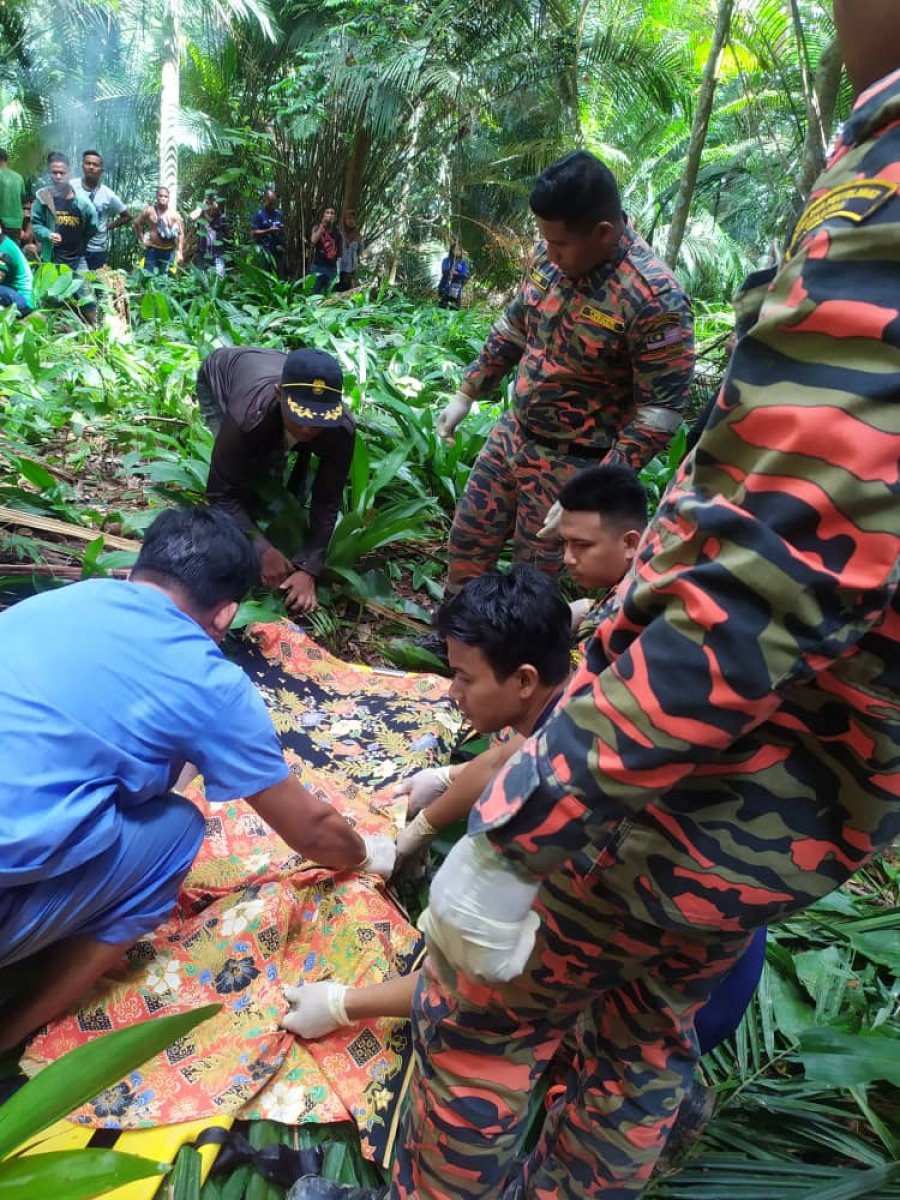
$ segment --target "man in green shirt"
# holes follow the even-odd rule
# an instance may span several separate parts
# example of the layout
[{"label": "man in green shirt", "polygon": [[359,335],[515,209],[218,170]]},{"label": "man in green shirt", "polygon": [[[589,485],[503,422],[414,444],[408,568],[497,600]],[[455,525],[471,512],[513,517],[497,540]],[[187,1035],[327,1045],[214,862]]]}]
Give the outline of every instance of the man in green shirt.
[{"label": "man in green shirt", "polygon": [[0,307],[16,306],[22,316],[26,315],[33,310],[32,273],[16,238],[12,237],[4,222],[0,221]]},{"label": "man in green shirt", "polygon": [[23,177],[8,166],[8,154],[5,148],[0,148],[0,221],[6,230],[8,236],[17,242],[23,225],[23,205],[26,193]]}]

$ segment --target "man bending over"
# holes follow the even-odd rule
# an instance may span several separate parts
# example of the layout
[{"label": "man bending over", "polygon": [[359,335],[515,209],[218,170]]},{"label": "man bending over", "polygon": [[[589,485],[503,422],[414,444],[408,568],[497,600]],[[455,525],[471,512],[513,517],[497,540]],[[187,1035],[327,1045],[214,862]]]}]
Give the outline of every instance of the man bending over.
[{"label": "man bending over", "polygon": [[295,851],[330,868],[390,872],[394,856],[389,838],[361,839],[339,813],[312,797],[289,770],[265,706],[246,675],[218,648],[258,570],[252,545],[230,516],[214,510],[167,510],[150,525],[130,581],[90,580],[28,599],[0,615],[0,734],[5,752],[0,782],[0,968],[37,955],[40,972],[34,989],[5,1009],[0,1048],[6,1050],[74,1004],[134,941],[152,931],[170,912],[203,838],[204,821],[196,806],[170,790],[188,760],[203,773],[207,797],[216,803],[243,797]]}]

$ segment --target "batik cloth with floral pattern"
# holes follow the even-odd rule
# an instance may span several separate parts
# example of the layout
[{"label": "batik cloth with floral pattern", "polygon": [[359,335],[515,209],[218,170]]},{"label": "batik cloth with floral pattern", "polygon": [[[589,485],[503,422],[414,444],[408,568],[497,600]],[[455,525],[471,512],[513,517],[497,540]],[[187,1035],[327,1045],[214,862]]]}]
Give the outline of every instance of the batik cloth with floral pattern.
[{"label": "batik cloth with floral pattern", "polygon": [[[243,801],[211,806],[196,783],[187,792],[207,817],[207,836],[169,921],[130,949],[120,967],[102,980],[77,1012],[53,1024],[30,1044],[22,1066],[31,1073],[94,1036],[147,1018],[222,1002],[221,1012],[73,1115],[79,1123],[110,1128],[158,1126],[220,1114],[290,1123],[356,1121],[366,1156],[385,1163],[388,1158],[410,1057],[407,1021],[386,1019],[359,1024],[307,1043],[280,1029],[283,985],[330,978],[356,987],[409,972],[421,956],[420,939],[377,877],[335,872],[312,865],[290,850]],[[293,770],[316,796],[340,809],[361,833],[394,833],[403,824],[405,801],[390,798],[391,785],[413,771],[443,760],[460,723],[443,678],[403,674],[342,664],[288,623],[253,626],[237,656],[265,698]]]}]

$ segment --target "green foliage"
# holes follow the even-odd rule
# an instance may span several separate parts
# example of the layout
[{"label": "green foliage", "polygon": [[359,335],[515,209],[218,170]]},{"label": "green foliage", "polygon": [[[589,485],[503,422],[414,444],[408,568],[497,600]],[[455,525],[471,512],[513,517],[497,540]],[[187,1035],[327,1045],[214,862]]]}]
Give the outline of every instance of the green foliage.
[{"label": "green foliage", "polygon": [[824,1196],[885,1200],[900,1196],[900,1124],[895,1092],[900,1066],[900,909],[896,902],[897,867],[889,858],[869,868],[862,878],[770,931],[767,960],[759,990],[734,1038],[703,1059],[703,1072],[719,1096],[715,1116],[705,1135],[678,1169],[653,1181],[646,1195],[655,1199],[739,1197],[755,1200],[771,1191],[805,1200],[820,1200]]},{"label": "green foliage", "polygon": [[164,1173],[170,1168],[135,1156],[107,1150],[81,1150],[23,1155],[21,1150],[36,1145],[40,1134],[64,1116],[115,1083],[219,1010],[221,1005],[210,1005],[195,1011],[141,1022],[131,1027],[102,1036],[66,1054],[33,1077],[0,1108],[0,1196],[53,1195],[56,1200],[81,1200],[126,1183]]}]

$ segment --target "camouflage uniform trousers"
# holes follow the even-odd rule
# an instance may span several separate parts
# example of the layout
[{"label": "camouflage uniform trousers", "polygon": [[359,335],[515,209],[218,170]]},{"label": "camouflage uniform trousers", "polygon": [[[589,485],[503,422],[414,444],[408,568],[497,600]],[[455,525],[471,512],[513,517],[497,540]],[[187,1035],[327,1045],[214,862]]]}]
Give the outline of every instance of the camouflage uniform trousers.
[{"label": "camouflage uniform trousers", "polygon": [[[697,1060],[694,1016],[743,952],[750,935],[729,933],[696,938],[638,921],[605,886],[584,856],[546,880],[535,904],[542,926],[525,974],[508,984],[479,984],[456,972],[432,946],[416,994],[411,1017],[417,1066],[400,1135],[391,1200],[587,1200],[588,1196],[614,1200],[639,1196],[666,1141]],[[538,1143],[522,1168],[513,1159],[528,1122],[531,1096],[566,1037],[574,1032],[576,1055],[565,1093],[550,1108]]]},{"label": "camouflage uniform trousers", "polygon": [[513,560],[530,563],[553,577],[560,573],[563,563],[561,543],[556,539],[540,540],[536,537],[563,484],[579,471],[602,460],[609,451],[603,447],[592,453],[589,446],[580,454],[555,452],[549,443],[536,442],[511,411],[498,421],[476,460],[456,510],[449,538],[448,588],[451,593],[459,590],[465,582],[494,568],[510,535],[513,541]]}]

